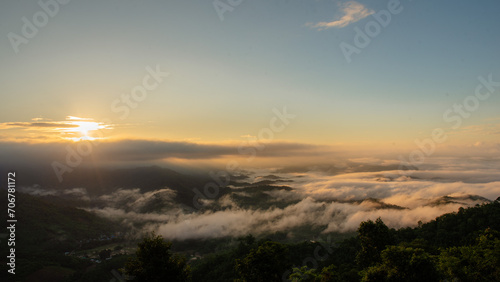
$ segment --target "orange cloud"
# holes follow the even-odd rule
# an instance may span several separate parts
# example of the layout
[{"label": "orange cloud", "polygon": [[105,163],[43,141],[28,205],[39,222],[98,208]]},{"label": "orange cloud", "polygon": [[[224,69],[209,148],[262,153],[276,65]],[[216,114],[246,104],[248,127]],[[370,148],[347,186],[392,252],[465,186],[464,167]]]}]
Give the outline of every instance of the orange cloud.
[{"label": "orange cloud", "polygon": [[349,1],[341,5],[343,15],[340,19],[329,22],[320,22],[315,24],[309,23],[307,25],[313,28],[317,28],[318,30],[322,30],[334,27],[338,28],[342,28],[350,24],[358,21],[362,19],[367,17],[375,12],[372,10],[367,8],[363,5],[354,1]]}]

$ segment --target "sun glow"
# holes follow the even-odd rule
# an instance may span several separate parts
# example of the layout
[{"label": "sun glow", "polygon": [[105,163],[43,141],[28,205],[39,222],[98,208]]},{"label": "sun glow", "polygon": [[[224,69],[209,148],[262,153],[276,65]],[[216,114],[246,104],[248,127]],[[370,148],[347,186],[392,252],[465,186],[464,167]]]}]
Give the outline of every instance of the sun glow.
[{"label": "sun glow", "polygon": [[111,127],[103,123],[94,121],[93,119],[87,118],[81,118],[72,116],[68,116],[66,124],[68,127],[60,129],[66,134],[65,139],[69,139],[74,141],[102,139],[102,133],[99,131],[103,129],[108,129]]},{"label": "sun glow", "polygon": [[103,128],[103,127],[98,125],[100,124],[96,122],[76,122],[72,123],[79,126],[74,129],[81,135],[82,140],[83,139],[87,139],[85,140],[91,139],[89,140],[94,140],[94,137],[91,137],[89,134],[90,131],[94,131]]}]

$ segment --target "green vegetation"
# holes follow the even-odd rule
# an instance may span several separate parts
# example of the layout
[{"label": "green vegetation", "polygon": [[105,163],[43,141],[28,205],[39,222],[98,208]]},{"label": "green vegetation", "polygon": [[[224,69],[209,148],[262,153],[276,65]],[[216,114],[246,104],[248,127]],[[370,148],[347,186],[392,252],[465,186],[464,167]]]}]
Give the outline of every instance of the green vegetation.
[{"label": "green vegetation", "polygon": [[286,272],[287,269],[291,267],[291,262],[287,259],[289,256],[288,246],[276,242],[268,241],[253,249],[242,259],[236,259],[236,270],[240,277],[245,281],[281,281],[281,274]]},{"label": "green vegetation", "polygon": [[[103,234],[109,234],[121,230],[118,224],[98,217],[91,213],[58,202],[18,193],[19,221],[16,256],[16,280],[23,281],[43,277],[51,281],[109,281],[118,275],[139,281],[284,281],[418,281],[500,281],[500,198],[493,202],[465,209],[461,207],[457,212],[443,215],[425,224],[420,223],[414,228],[391,229],[380,219],[361,223],[355,236],[347,238],[333,234],[322,234],[316,242],[309,240],[290,242],[285,233],[268,234],[265,238],[256,238],[251,235],[239,238],[226,238],[165,242],[161,236],[149,235],[139,242],[122,239],[101,239]],[[136,251],[134,256],[123,252],[131,249],[131,243]],[[4,243],[0,251],[6,252]]]},{"label": "green vegetation", "polygon": [[194,281],[279,281],[284,278],[293,281],[473,281],[500,281],[500,203],[498,198],[495,202],[465,209],[460,208],[458,212],[444,215],[426,224],[421,223],[415,228],[390,229],[380,220],[362,222],[357,231],[357,236],[334,244],[326,242],[307,242],[292,244],[285,244],[264,239],[257,242],[251,235],[240,239],[237,247],[202,259],[192,263],[192,276]]},{"label": "green vegetation", "polygon": [[[68,255],[91,248],[122,242],[122,238],[115,237],[111,239],[110,236],[124,230],[118,223],[107,220],[89,212],[71,206],[72,203],[61,199],[36,197],[21,193],[16,193],[16,217],[18,221],[16,225],[16,281],[30,280],[34,277],[46,277],[45,281],[60,281],[83,274],[93,263],[88,259],[83,259],[75,255]],[[6,272],[6,256],[3,255],[0,259],[2,266],[0,280],[5,281],[3,276]],[[7,206],[7,192],[3,189],[0,193],[0,202],[1,206]],[[7,254],[8,247],[3,239],[0,248],[0,254]],[[1,220],[5,223],[7,213],[3,213]],[[108,270],[106,275],[112,275]],[[95,254],[96,259],[100,256]],[[6,277],[7,280],[13,277]]]},{"label": "green vegetation", "polygon": [[151,234],[146,237],[138,245],[136,256],[128,261],[125,266],[125,271],[132,281],[188,281],[190,278],[190,268],[186,263],[186,259],[176,254],[172,254],[170,250],[171,244],[164,241],[162,237]]}]

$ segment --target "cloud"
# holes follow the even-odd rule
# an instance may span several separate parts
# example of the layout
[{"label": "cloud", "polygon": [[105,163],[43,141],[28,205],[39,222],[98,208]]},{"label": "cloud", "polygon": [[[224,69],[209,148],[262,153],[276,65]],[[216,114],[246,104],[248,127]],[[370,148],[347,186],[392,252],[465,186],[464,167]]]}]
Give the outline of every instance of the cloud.
[{"label": "cloud", "polygon": [[[36,137],[40,139],[44,138],[57,137],[63,140],[70,140],[77,141],[81,139],[96,139],[96,136],[90,136],[89,133],[94,133],[98,131],[112,128],[112,125],[101,122],[96,122],[90,118],[83,118],[71,116],[67,116],[65,121],[54,121],[41,118],[33,118],[31,122],[8,122],[0,123],[0,130],[21,131],[29,131],[38,133]],[[101,131],[99,135],[103,135]]]},{"label": "cloud", "polygon": [[37,129],[50,128],[70,128],[79,127],[77,126],[79,125],[62,122],[8,122],[0,124],[0,128],[4,129],[13,128],[24,128],[28,129],[33,128]]},{"label": "cloud", "polygon": [[457,211],[460,206],[471,206],[475,203],[450,203],[432,206],[420,205],[410,209],[381,208],[384,203],[379,203],[368,200],[356,203],[327,202],[306,197],[298,202],[283,208],[255,209],[241,208],[230,202],[226,196],[221,199],[227,208],[220,210],[213,210],[196,213],[181,212],[171,213],[141,213],[113,208],[93,209],[99,215],[119,220],[132,226],[136,224],[147,223],[143,230],[154,230],[166,238],[178,240],[216,238],[231,236],[235,237],[250,234],[258,235],[279,232],[293,233],[295,229],[307,226],[321,229],[321,233],[338,232],[351,232],[356,230],[362,221],[373,220],[379,217],[390,227],[397,228],[417,225],[419,221],[427,222],[445,213]]},{"label": "cloud", "polygon": [[[142,214],[135,210],[129,211],[112,209],[95,210],[99,213],[131,224],[147,222],[145,229],[155,231],[170,239],[191,239],[214,238],[251,234],[258,235],[285,231],[289,236],[306,226],[311,230],[317,230],[322,233],[356,231],[361,221],[374,220],[379,217],[390,227],[397,228],[417,225],[419,221],[427,222],[445,213],[457,211],[459,207],[470,206],[487,202],[487,199],[475,195],[481,195],[493,201],[500,193],[500,178],[495,175],[496,168],[500,166],[500,160],[482,160],[488,164],[481,167],[479,160],[468,164],[455,159],[436,159],[436,169],[431,171],[417,171],[418,175],[402,176],[395,170],[369,172],[347,173],[332,175],[315,172],[302,173],[300,177],[284,173],[278,175],[282,178],[293,179],[293,183],[288,183],[294,190],[277,190],[263,191],[256,187],[245,188],[245,192],[236,190],[220,198],[207,201],[207,209],[197,212],[183,210],[178,207],[169,212],[157,212]],[[268,196],[260,199],[272,205],[254,204],[248,207],[240,202],[242,196],[246,196],[250,202],[261,193]],[[258,170],[256,179],[261,179],[265,172]],[[134,203],[143,196],[136,196],[129,202]],[[450,164],[459,164],[455,170],[450,170]],[[113,193],[112,199],[124,198]],[[469,178],[469,183],[462,182]]]},{"label": "cloud", "polygon": [[[201,210],[192,209],[193,195],[188,193],[194,187],[203,187],[206,183],[204,178],[197,182],[184,182],[173,173],[164,174],[164,170],[140,170],[137,178],[127,170],[127,185],[106,179],[124,179],[98,170],[103,187],[91,188],[96,180],[79,170],[65,180],[66,189],[48,190],[41,181],[39,186],[27,185],[19,191],[41,196],[59,196],[85,200],[96,214],[118,220],[137,231],[154,230],[170,239],[213,238],[251,234],[260,235],[283,231],[291,236],[307,230],[319,233],[355,231],[360,222],[379,217],[390,227],[414,226],[420,221],[426,222],[444,213],[457,211],[460,206],[469,206],[495,199],[500,195],[500,159],[494,155],[480,157],[442,156],[435,155],[420,166],[420,170],[401,175],[393,158],[380,155],[356,156],[342,162],[329,159],[329,164],[300,166],[292,170],[280,170],[278,166],[258,166],[258,170],[246,167],[242,173],[248,174],[238,188],[231,188],[220,194],[221,198],[200,199],[204,206]],[[122,140],[99,142],[88,159],[101,164],[106,161],[114,161],[121,165],[125,163],[133,165],[141,161],[148,163],[158,159],[180,159],[212,162],[218,158],[241,156],[238,151],[238,143],[208,144],[176,141]],[[39,171],[42,167],[37,165],[41,159],[64,161],[68,145],[76,146],[80,143],[62,142],[58,143],[0,143],[0,159],[8,160],[9,166],[16,160],[20,160]],[[281,163],[289,165],[294,156],[314,156],[322,152],[333,152],[332,148],[296,143],[274,142],[266,145],[262,151],[255,148],[258,156],[264,159],[280,159]],[[171,180],[167,182],[158,181],[151,171],[161,172],[161,176]],[[25,180],[30,177],[28,169],[18,170]],[[288,189],[274,189],[268,185],[287,185]],[[47,178],[47,173],[41,173],[42,179]],[[132,179],[140,179],[128,186]],[[263,180],[268,186],[257,184]],[[196,177],[189,175],[190,181]]]},{"label": "cloud", "polygon": [[[99,215],[117,220],[139,232],[154,230],[168,239],[198,239],[245,235],[249,234],[262,235],[278,232],[284,232],[291,236],[304,230],[314,230],[319,233],[340,232],[351,232],[356,230],[362,221],[373,220],[379,217],[390,227],[398,228],[417,225],[418,221],[427,222],[445,213],[457,211],[459,207],[473,206],[496,199],[500,193],[500,178],[497,173],[500,166],[500,159],[485,158],[480,159],[433,158],[433,169],[417,171],[408,176],[402,175],[396,170],[383,170],[360,172],[350,172],[350,166],[344,167],[345,171],[332,175],[319,171],[311,171],[298,174],[294,173],[276,173],[271,170],[259,169],[245,180],[249,185],[226,191],[220,198],[202,199],[205,205],[203,209],[195,210],[179,202],[177,198],[183,190],[167,186],[153,190],[142,182],[134,189],[116,189],[104,194],[95,195],[90,200],[89,210]],[[294,181],[286,183],[291,189],[271,189],[267,186],[253,185],[257,182],[267,178]],[[63,196],[88,197],[88,192],[83,188],[76,188],[62,191]],[[22,191],[36,195],[60,195],[39,187],[29,187]],[[355,159],[359,162],[364,161],[376,164],[374,159]],[[380,158],[380,164],[388,161]]]},{"label": "cloud", "polygon": [[198,161],[209,161],[219,159],[229,158],[237,160],[242,160],[246,163],[250,163],[250,157],[258,157],[252,162],[263,161],[272,161],[282,158],[307,157],[324,156],[333,150],[325,146],[321,146],[298,143],[283,142],[277,141],[265,145],[259,145],[247,143],[237,143],[211,144],[180,141],[134,140],[110,140],[71,142],[49,142],[39,143],[17,142],[0,142],[0,160],[10,160],[6,162],[0,161],[0,168],[2,164],[10,166],[50,167],[53,161],[65,162],[69,152],[78,152],[82,148],[91,152],[89,156],[82,158],[82,164],[91,164],[97,167],[111,164],[128,165],[158,164],[163,162]]},{"label": "cloud", "polygon": [[22,186],[16,189],[20,192],[35,196],[52,196],[60,194],[57,192],[59,191],[53,190],[44,189],[36,185],[32,185],[34,186]]},{"label": "cloud", "polygon": [[45,189],[36,184],[31,186],[22,186],[18,187],[18,191],[24,193],[35,196],[64,196],[62,197],[86,201],[90,201],[90,198],[86,189],[84,188],[74,188],[63,190]]},{"label": "cloud", "polygon": [[119,189],[112,193],[100,196],[97,200],[100,204],[112,208],[126,210],[126,211],[141,212],[158,202],[161,202],[161,204],[164,208],[168,208],[171,212],[173,207],[175,206],[174,199],[176,195],[176,191],[167,188],[141,193],[139,188],[135,189]]},{"label": "cloud", "polygon": [[461,127],[460,129],[454,130],[446,134],[453,135],[461,135],[465,136],[469,135],[482,136],[487,136],[496,135],[500,134],[500,124],[498,121],[492,120],[487,120],[487,122],[482,124],[478,124]]},{"label": "cloud", "polygon": [[349,1],[342,4],[340,4],[343,15],[340,19],[329,22],[320,22],[315,24],[311,23],[308,23],[307,26],[318,29],[319,30],[323,30],[334,27],[338,28],[342,28],[352,23],[354,23],[362,19],[367,17],[376,12],[367,8],[363,5],[357,2],[353,1]]}]

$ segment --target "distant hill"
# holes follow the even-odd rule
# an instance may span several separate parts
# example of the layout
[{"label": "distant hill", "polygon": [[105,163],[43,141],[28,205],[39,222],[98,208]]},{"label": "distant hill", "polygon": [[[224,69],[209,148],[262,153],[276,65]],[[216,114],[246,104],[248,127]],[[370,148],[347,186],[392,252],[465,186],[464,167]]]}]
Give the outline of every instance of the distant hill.
[{"label": "distant hill", "polygon": [[451,203],[465,205],[472,203],[489,203],[492,201],[488,199],[478,195],[465,195],[463,196],[443,196],[438,198],[427,204],[429,206],[436,206],[449,204]]},{"label": "distant hill", "polygon": [[[484,204],[466,208],[459,208],[458,212],[444,214],[429,222],[420,225],[420,227],[416,228],[414,234],[418,237],[426,240],[436,245],[446,247],[450,246],[470,244],[477,236],[479,231],[489,228],[500,232],[500,196],[497,200],[493,201],[486,200]],[[471,199],[478,199],[478,196],[467,196],[463,198]],[[446,199],[452,198],[448,196]]]},{"label": "distant hill", "polygon": [[62,182],[59,182],[51,170],[36,170],[26,169],[19,173],[18,182],[18,187],[31,187],[33,186],[60,191],[75,188],[85,188],[91,197],[109,194],[118,189],[140,188],[142,192],[152,191],[168,187],[177,192],[176,200],[181,203],[192,206],[194,195],[193,188],[197,188],[202,191],[204,186],[208,183],[212,181],[208,175],[188,175],[179,173],[170,169],[157,166],[150,166],[148,167],[124,168],[119,169],[103,168],[95,169],[91,168],[79,167],[69,173],[65,173]]},{"label": "distant hill", "polygon": [[[63,198],[57,201],[53,199],[47,200],[42,197],[33,196],[21,193],[16,193],[16,218],[18,221],[16,225],[16,238],[20,241],[18,251],[22,252],[33,253],[35,250],[40,252],[57,249],[68,251],[66,248],[74,247],[81,240],[92,238],[97,238],[102,235],[109,235],[124,230],[118,223],[100,217],[94,214],[75,207],[71,206],[72,202],[66,202]],[[6,190],[0,191],[0,204],[7,207],[7,201]],[[2,215],[3,221],[7,220],[6,215]]]},{"label": "distant hill", "polygon": [[[83,246],[90,247],[116,241],[123,237],[125,229],[115,222],[100,217],[95,214],[73,207],[74,202],[54,197],[49,198],[29,195],[24,193],[16,192],[16,205],[15,210],[17,222],[16,227],[16,279],[22,282],[25,276],[41,269],[47,270],[47,267],[60,270],[65,276],[87,263],[70,256],[64,254],[78,249]],[[0,206],[7,207],[7,192],[3,188],[0,192]],[[8,254],[8,247],[2,236],[0,247],[0,253]],[[4,267],[7,263],[5,254],[0,259],[2,274],[7,273]],[[7,212],[1,214],[0,220],[6,222]],[[3,279],[1,274],[0,281],[9,281]]]}]

